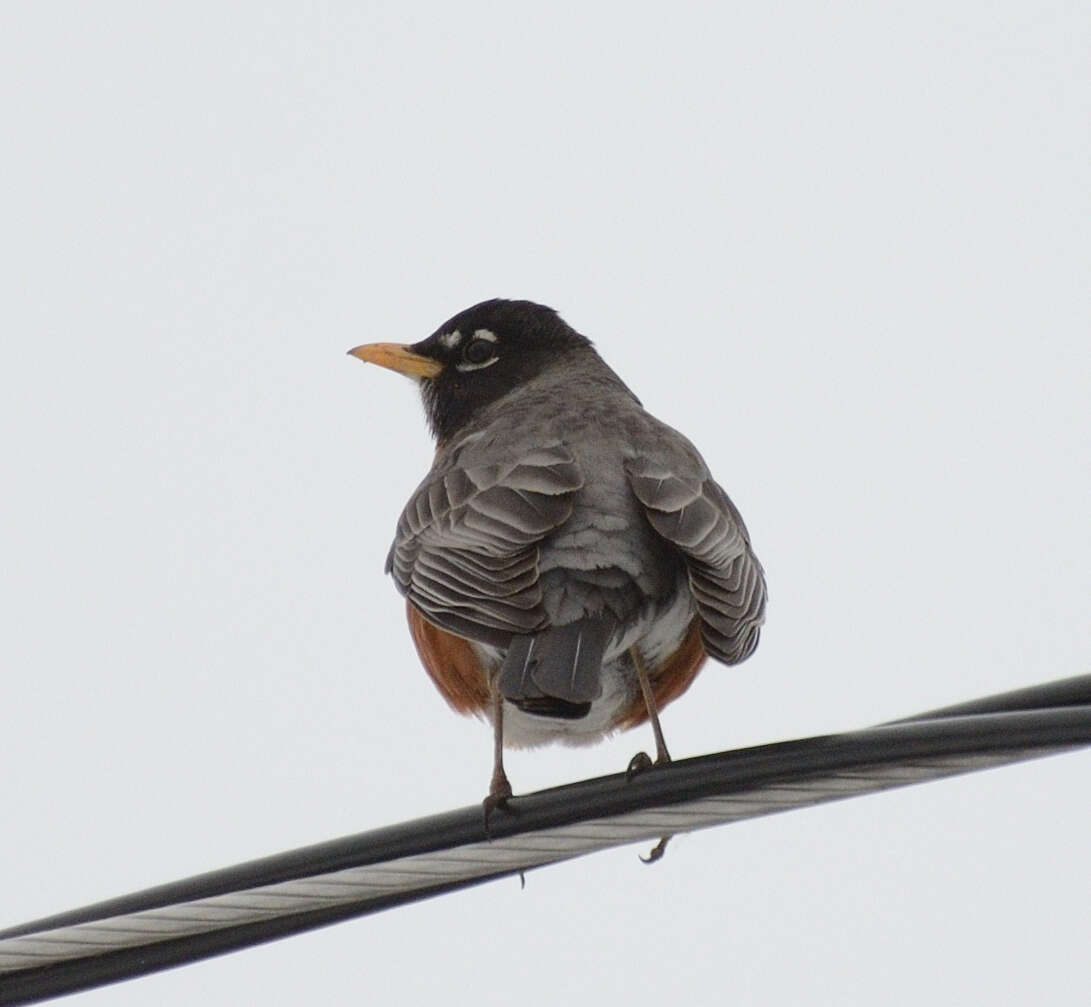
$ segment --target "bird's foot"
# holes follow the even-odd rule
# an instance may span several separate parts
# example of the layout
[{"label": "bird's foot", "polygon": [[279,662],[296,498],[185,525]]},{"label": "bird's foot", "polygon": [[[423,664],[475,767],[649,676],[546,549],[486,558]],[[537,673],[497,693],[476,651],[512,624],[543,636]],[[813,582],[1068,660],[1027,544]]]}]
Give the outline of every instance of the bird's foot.
[{"label": "bird's foot", "polygon": [[653,761],[646,752],[640,751],[633,756],[626,769],[626,780],[630,781],[636,776],[652,768],[670,764],[671,760],[669,754],[662,753]]},{"label": "bird's foot", "polygon": [[[660,752],[660,756],[654,762],[646,752],[640,751],[631,759],[626,772],[626,780],[630,781],[637,775],[655,767],[669,764],[671,760],[664,747]],[[656,845],[649,853],[647,857],[639,857],[644,864],[651,864],[660,860],[663,856],[671,836],[667,835],[662,837]]]},{"label": "bird's foot", "polygon": [[653,767],[654,763],[646,752],[640,751],[633,756],[628,765],[626,771],[626,778],[627,782],[632,780],[635,776]]},{"label": "bird's foot", "polygon": [[660,838],[659,842],[652,848],[647,857],[641,856],[639,859],[646,864],[653,864],[662,858],[666,851],[667,845],[672,837],[671,835],[667,835]]},{"label": "bird's foot", "polygon": [[490,786],[490,792],[482,802],[484,831],[488,837],[490,831],[490,819],[493,812],[498,808],[507,809],[507,803],[513,793],[511,786],[505,775],[501,774],[500,776],[494,776]]}]

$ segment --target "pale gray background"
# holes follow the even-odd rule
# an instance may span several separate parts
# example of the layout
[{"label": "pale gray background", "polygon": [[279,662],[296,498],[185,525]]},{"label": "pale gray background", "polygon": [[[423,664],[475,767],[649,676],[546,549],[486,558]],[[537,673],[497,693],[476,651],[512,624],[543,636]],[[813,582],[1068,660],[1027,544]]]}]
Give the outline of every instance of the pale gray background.
[{"label": "pale gray background", "polygon": [[[983,694],[1089,671],[1088,395],[1090,13],[1079,3],[674,5],[5,3],[2,11],[3,159],[2,537],[0,926],[287,848],[475,802],[488,783],[489,730],[449,713],[417,664],[383,560],[397,514],[432,454],[412,385],[343,356],[360,341],[420,339],[456,310],[487,296],[531,297],[559,307],[661,417],[691,435],[745,514],[772,588],[767,632],[755,658],[735,671],[712,665],[663,719],[676,756],[855,727]],[[519,1003],[1084,1003],[1091,897],[1087,754],[1080,754],[681,838],[652,870],[629,848],[503,882],[83,996],[85,1004]],[[650,738],[642,730],[594,748],[513,754],[508,767],[518,792],[618,770]]]}]

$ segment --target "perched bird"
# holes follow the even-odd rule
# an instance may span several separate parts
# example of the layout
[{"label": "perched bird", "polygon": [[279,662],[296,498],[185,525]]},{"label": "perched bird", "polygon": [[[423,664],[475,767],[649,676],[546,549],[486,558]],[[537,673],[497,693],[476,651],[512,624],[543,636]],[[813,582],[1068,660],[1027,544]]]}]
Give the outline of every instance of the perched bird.
[{"label": "perched bird", "polygon": [[[416,379],[437,445],[433,466],[402,512],[386,566],[406,600],[410,632],[426,671],[454,710],[486,716],[494,728],[494,767],[485,813],[512,794],[503,766],[503,746],[524,747],[555,741],[576,745],[595,742],[614,730],[652,721],[659,762],[670,761],[657,712],[687,689],[708,656],[729,666],[745,660],[757,646],[767,597],[764,578],[742,518],[689,440],[652,416],[585,338],[547,307],[526,301],[494,299],[460,312],[416,345],[373,343],[348,351],[354,356]],[[629,764],[632,772],[652,764],[642,752]]]}]

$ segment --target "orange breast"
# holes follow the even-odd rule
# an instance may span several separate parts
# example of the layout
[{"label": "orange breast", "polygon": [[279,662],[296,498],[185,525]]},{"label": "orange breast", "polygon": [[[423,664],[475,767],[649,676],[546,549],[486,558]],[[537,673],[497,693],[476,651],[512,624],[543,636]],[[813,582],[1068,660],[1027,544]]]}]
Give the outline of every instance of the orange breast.
[{"label": "orange breast", "polygon": [[489,693],[486,675],[470,643],[429,623],[412,604],[407,602],[407,614],[410,631],[419,656],[428,674],[447,703],[458,712],[468,714],[480,714],[488,707]]}]

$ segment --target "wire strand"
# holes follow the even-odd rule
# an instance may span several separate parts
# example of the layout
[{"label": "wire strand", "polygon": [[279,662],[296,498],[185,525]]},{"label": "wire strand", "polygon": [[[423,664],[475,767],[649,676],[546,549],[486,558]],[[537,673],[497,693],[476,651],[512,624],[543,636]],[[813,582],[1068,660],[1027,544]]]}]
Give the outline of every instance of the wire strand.
[{"label": "wire strand", "polygon": [[616,846],[729,823],[1091,746],[1091,679],[1090,675],[989,697],[863,731],[779,743],[672,762],[627,779],[623,773],[514,798],[491,816],[486,836],[479,805],[260,859],[0,931],[0,1004],[27,1003],[180,965]]}]

